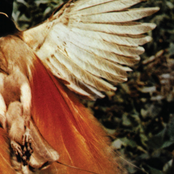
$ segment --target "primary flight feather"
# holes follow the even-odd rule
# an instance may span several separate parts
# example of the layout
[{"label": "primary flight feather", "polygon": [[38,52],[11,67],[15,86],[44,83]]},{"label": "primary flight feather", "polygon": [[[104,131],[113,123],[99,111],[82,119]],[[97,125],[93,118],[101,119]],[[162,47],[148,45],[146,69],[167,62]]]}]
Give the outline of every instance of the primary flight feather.
[{"label": "primary flight feather", "polygon": [[[139,55],[143,53],[144,49],[140,46],[150,41],[150,37],[142,35],[155,28],[155,24],[147,23],[139,23],[134,21],[150,15],[156,12],[159,8],[153,8],[127,9],[131,6],[139,2],[140,1],[117,0],[115,1],[79,1],[73,2],[69,1],[64,8],[56,13],[45,22],[38,26],[23,32],[20,37],[32,48],[45,66],[56,76],[67,81],[66,85],[72,90],[90,98],[102,97],[103,95],[99,91],[115,90],[116,88],[109,83],[110,82],[116,82],[115,83],[127,80],[127,76],[126,72],[131,70],[123,65],[131,65],[139,60]],[[107,78],[108,82],[102,80]],[[99,92],[93,92],[97,90]]]}]

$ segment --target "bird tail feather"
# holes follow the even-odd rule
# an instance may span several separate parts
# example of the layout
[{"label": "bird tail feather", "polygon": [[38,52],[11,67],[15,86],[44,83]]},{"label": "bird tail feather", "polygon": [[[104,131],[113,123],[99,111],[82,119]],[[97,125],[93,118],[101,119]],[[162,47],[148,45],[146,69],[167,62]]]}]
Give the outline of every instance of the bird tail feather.
[{"label": "bird tail feather", "polygon": [[[62,163],[80,168],[86,170],[98,173],[106,174],[107,173],[111,174],[115,173],[119,174],[121,169],[115,161],[112,154],[113,152],[109,146],[107,137],[105,133],[99,124],[96,120],[90,113],[79,101],[73,93],[59,82],[52,74],[48,72],[39,60],[37,59],[34,64],[34,68],[32,71],[32,78],[30,79],[32,94],[32,117],[34,122],[38,128],[40,132],[45,139],[60,155],[59,161]],[[51,169],[55,173],[64,174],[62,173],[71,174],[86,174],[86,172],[64,166],[63,165],[54,163]]]}]

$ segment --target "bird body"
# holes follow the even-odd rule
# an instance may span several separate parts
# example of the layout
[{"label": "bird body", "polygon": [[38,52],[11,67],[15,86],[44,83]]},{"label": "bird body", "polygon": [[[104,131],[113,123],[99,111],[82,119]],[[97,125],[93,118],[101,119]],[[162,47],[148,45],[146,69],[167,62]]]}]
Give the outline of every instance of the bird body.
[{"label": "bird body", "polygon": [[[61,10],[55,13],[47,20],[41,24],[25,31],[20,31],[15,28],[7,35],[5,31],[0,38],[0,120],[3,129],[7,130],[10,141],[18,143],[19,147],[23,147],[28,146],[29,140],[32,139],[31,146],[34,151],[30,153],[27,160],[23,160],[23,149],[20,155],[22,168],[20,172],[27,173],[50,173],[69,174],[98,173],[121,174],[125,171],[114,158],[114,153],[109,145],[109,141],[106,134],[95,118],[92,115],[80,102],[76,95],[77,94],[93,100],[104,97],[103,91],[112,90],[117,90],[114,85],[127,79],[127,71],[132,70],[126,66],[131,66],[139,60],[139,56],[145,50],[140,46],[152,40],[149,36],[144,36],[143,34],[155,28],[155,24],[141,23],[135,21],[152,14],[159,10],[157,8],[127,9],[130,7],[142,1],[143,0],[91,0],[87,1],[81,0],[74,1],[70,0],[63,6]],[[8,164],[9,164],[10,153],[4,155]],[[2,138],[2,140],[8,149],[8,142]],[[21,152],[17,148],[12,151]],[[70,167],[62,165],[62,163],[69,165]],[[10,22],[8,16],[4,16]],[[46,170],[42,165],[47,166]],[[32,170],[26,167],[31,166]],[[16,123],[20,122],[20,126]],[[16,162],[20,162],[15,158]],[[4,169],[1,173],[5,173]],[[20,134],[17,133],[19,129]]]},{"label": "bird body", "polygon": [[[7,55],[8,64],[10,66],[12,59],[16,60],[12,63],[19,66],[12,66],[11,70],[8,65],[6,71],[8,75],[4,74],[4,83],[2,86],[1,93],[4,99],[5,104],[9,111],[9,105],[15,101],[23,101],[20,99],[22,95],[21,87],[28,82],[31,89],[32,100],[31,98],[31,113],[34,123],[43,137],[61,156],[61,162],[65,162],[66,164],[78,167],[81,169],[91,169],[91,171],[99,173],[104,172],[102,166],[105,166],[110,173],[117,171],[116,163],[112,158],[112,152],[107,143],[106,139],[106,135],[99,124],[89,112],[78,100],[73,93],[66,87],[56,80],[54,76],[49,72],[45,68],[41,62],[33,52],[27,50],[31,49],[21,41],[21,39],[15,36],[9,36],[9,42],[1,42],[6,44],[1,46],[4,48],[1,51],[3,55]],[[9,132],[9,139],[21,144],[22,140],[22,134],[25,133],[24,126],[25,118],[21,118],[24,116],[17,117],[18,112],[12,109],[14,118],[8,119],[9,112],[6,113],[7,121],[6,126],[13,125]],[[83,171],[78,171],[58,164],[54,164],[51,170],[55,172],[63,171],[63,173],[83,173]],[[26,97],[22,100],[30,102],[28,95],[28,91]],[[14,44],[13,49],[10,50],[11,42]],[[16,49],[18,54],[13,54],[14,49]],[[26,59],[32,60],[31,63],[24,60]],[[26,105],[21,102],[23,107]],[[5,48],[8,48],[7,54]],[[25,66],[21,66],[23,62]],[[35,139],[36,143],[39,140]],[[21,58],[25,58],[22,61]],[[35,146],[33,142],[34,148],[35,150]],[[90,139],[90,141],[86,140]]]}]

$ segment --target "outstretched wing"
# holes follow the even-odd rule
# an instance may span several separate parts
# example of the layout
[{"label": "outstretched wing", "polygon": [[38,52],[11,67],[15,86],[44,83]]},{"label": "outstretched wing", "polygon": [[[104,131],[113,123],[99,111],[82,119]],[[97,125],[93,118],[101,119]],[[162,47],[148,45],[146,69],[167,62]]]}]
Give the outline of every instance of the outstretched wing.
[{"label": "outstretched wing", "polygon": [[63,80],[66,86],[75,92],[93,99],[99,97],[103,97],[102,91],[113,90],[117,90],[113,85],[127,80],[127,71],[132,70],[127,66],[131,66],[140,59],[139,55],[143,53],[144,49],[140,46],[152,40],[150,37],[143,34],[155,28],[155,24],[135,22],[136,21],[152,14],[159,10],[159,8],[128,8],[142,1],[142,0],[80,0],[74,1],[70,0],[60,11],[51,16],[48,20],[34,28],[24,31],[20,37],[33,49],[44,65],[48,69],[57,77]]}]

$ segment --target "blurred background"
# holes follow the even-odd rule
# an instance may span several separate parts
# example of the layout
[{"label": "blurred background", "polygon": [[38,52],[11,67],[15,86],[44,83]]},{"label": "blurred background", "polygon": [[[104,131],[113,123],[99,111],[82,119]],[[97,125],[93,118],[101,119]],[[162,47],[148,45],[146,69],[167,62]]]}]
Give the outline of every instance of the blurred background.
[{"label": "blurred background", "polygon": [[[119,84],[116,92],[107,92],[105,98],[93,102],[82,100],[83,104],[88,107],[97,119],[101,122],[108,134],[112,142],[112,146],[120,152],[122,158],[124,158],[123,162],[126,166],[130,174],[170,174],[174,173],[174,106],[174,22],[174,0],[149,0],[140,4],[135,7],[152,7],[156,6],[160,7],[160,11],[154,15],[143,20],[143,21],[156,23],[157,27],[154,31],[147,34],[153,37],[152,42],[145,45],[146,52],[142,56],[141,62],[133,67],[133,72],[129,73],[129,80],[125,83]],[[39,24],[51,15],[57,7],[65,1],[61,0],[15,0],[14,4],[13,15],[14,20],[18,23],[19,28],[23,30]],[[138,167],[136,167],[127,164],[126,160],[133,164]]]}]

